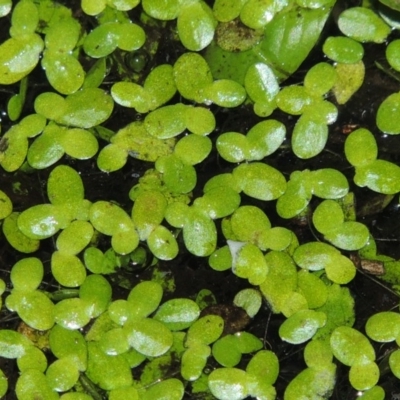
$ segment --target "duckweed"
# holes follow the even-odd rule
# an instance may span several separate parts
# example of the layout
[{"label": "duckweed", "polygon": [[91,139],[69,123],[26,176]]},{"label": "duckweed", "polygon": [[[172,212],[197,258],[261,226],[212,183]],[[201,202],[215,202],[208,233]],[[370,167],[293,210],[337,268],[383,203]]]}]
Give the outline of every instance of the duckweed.
[{"label": "duckweed", "polygon": [[[6,365],[0,373],[0,398],[14,391],[18,399],[108,399],[182,400],[186,395],[218,400],[267,399],[329,398],[334,391],[339,362],[348,368],[348,382],[361,398],[384,399],[373,341],[394,344],[384,361],[395,378],[400,378],[400,316],[396,310],[383,310],[368,317],[364,333],[355,328],[356,312],[352,291],[366,262],[382,262],[384,286],[400,284],[397,259],[377,253],[374,224],[369,224],[355,202],[363,196],[380,196],[385,208],[400,192],[400,170],[395,157],[389,158],[380,136],[399,135],[399,93],[388,93],[376,103],[376,126],[367,126],[364,117],[353,127],[343,126],[342,107],[355,97],[371,67],[368,61],[368,41],[383,49],[389,66],[381,68],[392,80],[399,68],[396,16],[391,19],[367,5],[336,10],[338,30],[330,37],[325,28],[336,2],[331,0],[261,1],[81,0],[80,10],[52,1],[21,0],[15,3],[0,0],[0,17],[4,23],[0,46],[0,83],[3,95],[0,158],[3,185],[0,191],[0,218],[4,239],[0,301],[4,328],[0,329],[0,356],[15,361],[20,373],[15,384]],[[275,349],[285,343],[304,346],[304,368],[282,386],[284,369]],[[213,293],[197,272],[206,269],[225,287],[237,281],[239,290]],[[188,296],[172,293],[183,284],[189,287],[207,286]],[[256,317],[270,313],[261,329]],[[389,9],[398,10],[396,2],[382,1]],[[271,325],[276,335],[269,337],[270,321],[281,314]],[[10,321],[18,320],[18,329],[10,329]]]}]

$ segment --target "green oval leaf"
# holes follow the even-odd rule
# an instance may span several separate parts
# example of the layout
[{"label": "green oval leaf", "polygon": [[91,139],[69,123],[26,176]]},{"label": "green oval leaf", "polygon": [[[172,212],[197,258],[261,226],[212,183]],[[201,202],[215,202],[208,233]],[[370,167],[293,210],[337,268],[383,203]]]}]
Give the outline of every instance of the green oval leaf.
[{"label": "green oval leaf", "polygon": [[242,191],[249,196],[254,198],[267,201],[277,199],[285,192],[286,186],[286,181],[282,173],[269,165],[257,162],[246,164],[241,164],[233,170],[233,176],[237,183],[241,188]]},{"label": "green oval leaf", "polygon": [[393,93],[386,98],[380,105],[377,112],[376,119],[377,127],[385,133],[393,135],[400,134],[399,124],[400,120],[399,118],[400,106],[400,93]]},{"label": "green oval leaf", "polygon": [[290,343],[295,344],[303,343],[312,338],[318,329],[324,326],[326,322],[326,317],[325,313],[312,310],[299,310],[282,323],[279,329],[279,335],[281,339]]},{"label": "green oval leaf", "polygon": [[331,348],[334,355],[337,359],[345,365],[351,366],[361,362],[374,361],[375,359],[375,352],[372,346],[366,337],[360,332],[348,326],[340,326],[333,331],[330,340]]},{"label": "green oval leaf", "polygon": [[173,337],[171,331],[162,323],[156,320],[145,318],[139,318],[124,326],[128,335],[129,344],[137,351],[142,354],[149,357],[157,357],[167,352],[173,344]]},{"label": "green oval leaf", "polygon": [[221,369],[216,369],[211,372],[208,377],[208,386],[212,394],[219,400],[241,400],[246,398],[249,394],[249,390],[247,382],[247,376],[245,371],[235,368],[219,368]]},{"label": "green oval leaf", "polygon": [[[212,11],[207,4],[202,1],[193,3],[189,3],[182,8],[178,16],[177,28],[179,37],[183,45],[190,51],[200,51],[210,44],[214,36],[214,32],[216,24]],[[196,19],[192,17],[196,15]]]},{"label": "green oval leaf", "polygon": [[341,13],[338,20],[339,29],[347,36],[361,42],[369,42],[382,43],[390,33],[391,29],[375,12],[368,8],[364,7],[352,7]]}]

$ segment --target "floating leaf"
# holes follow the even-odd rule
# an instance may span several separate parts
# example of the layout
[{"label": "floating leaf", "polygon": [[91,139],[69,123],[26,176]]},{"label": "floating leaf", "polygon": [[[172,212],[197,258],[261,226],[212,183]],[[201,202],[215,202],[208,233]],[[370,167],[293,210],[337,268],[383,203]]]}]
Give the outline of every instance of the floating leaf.
[{"label": "floating leaf", "polygon": [[68,298],[62,300],[55,305],[54,312],[54,317],[56,322],[61,326],[67,329],[74,330],[82,328],[89,323],[90,319],[90,305],[85,302],[79,298]]},{"label": "floating leaf", "polygon": [[330,259],[325,266],[325,271],[329,279],[335,283],[340,284],[346,284],[350,282],[355,277],[356,273],[356,269],[354,263],[350,259],[346,257],[341,254],[332,255]]},{"label": "floating leaf", "polygon": [[265,36],[260,45],[263,56],[267,59],[274,69],[280,72],[276,74],[281,78],[286,78],[296,71],[300,65],[307,56],[317,41],[324,26],[325,22],[329,15],[332,3],[329,2],[328,6],[314,10],[306,8],[294,8],[287,12],[278,13],[265,28]]},{"label": "floating leaf", "polygon": [[347,36],[361,42],[370,42],[381,43],[385,41],[391,30],[390,28],[375,12],[368,8],[364,7],[352,7],[341,13],[338,20],[339,29]]},{"label": "floating leaf", "polygon": [[233,301],[235,305],[244,309],[248,315],[252,318],[257,314],[261,306],[262,302],[262,297],[259,291],[251,288],[247,289],[244,289],[236,294]]},{"label": "floating leaf", "polygon": [[[47,79],[53,88],[60,93],[66,95],[74,93],[80,89],[84,81],[85,73],[81,65],[77,59],[70,54],[60,54],[59,50],[56,51],[46,50],[41,61],[42,67],[45,70]],[[61,31],[59,35],[62,35]]]},{"label": "floating leaf", "polygon": [[276,208],[279,215],[283,218],[292,218],[304,211],[308,204],[312,196],[312,185],[310,172],[306,170],[307,171],[295,171],[290,175],[290,179],[287,185],[285,193],[281,196],[278,199]]},{"label": "floating leaf", "polygon": [[43,49],[43,42],[39,35],[33,33],[29,33],[8,39],[0,45],[0,84],[8,85],[18,82],[32,71],[38,63],[40,54]]},{"label": "floating leaf", "polygon": [[97,152],[99,147],[98,142],[94,135],[90,132],[86,130],[78,128],[74,128],[72,129],[68,129],[65,133],[60,139],[60,143],[64,150],[67,155],[74,158],[82,160],[88,159],[93,157]]},{"label": "floating leaf", "polygon": [[393,194],[400,191],[400,167],[388,161],[378,159],[365,166],[359,167],[356,168],[356,173],[354,177],[354,181],[358,187],[367,187],[376,192],[386,194]]},{"label": "floating leaf", "polygon": [[46,376],[38,370],[34,369],[28,369],[21,374],[16,382],[15,391],[16,394],[19,399],[27,399],[31,398],[32,394],[45,398],[49,400],[55,400],[59,399],[58,393],[52,390],[48,383]]},{"label": "floating leaf", "polygon": [[45,355],[42,350],[35,346],[31,346],[25,350],[25,354],[17,359],[17,365],[20,372],[23,372],[29,369],[35,369],[41,372],[45,372],[48,363]]},{"label": "floating leaf", "polygon": [[196,208],[191,208],[186,217],[183,227],[183,237],[187,250],[195,255],[202,257],[208,256],[216,249],[217,235],[216,226],[212,219],[200,211]]},{"label": "floating leaf", "polygon": [[64,357],[66,358],[59,359],[55,361],[50,365],[46,371],[46,378],[49,386],[54,390],[58,392],[63,392],[67,391],[73,387],[77,383],[79,376],[79,371],[73,359],[68,357]]},{"label": "floating leaf", "polygon": [[206,136],[202,136],[195,134],[188,134],[182,138],[177,142],[175,146],[174,153],[185,163],[191,165],[195,165],[203,161],[210,153],[212,149],[212,144],[211,140]]},{"label": "floating leaf", "polygon": [[104,201],[99,201],[94,203],[93,203],[90,209],[90,220],[94,228],[103,234],[111,236],[118,232],[122,225],[128,227],[132,225],[132,222],[128,214],[121,208],[115,204],[110,202]]},{"label": "floating leaf", "polygon": [[18,358],[23,356],[29,349],[32,345],[31,341],[24,336],[20,333],[16,331],[7,329],[0,329],[0,355],[5,358],[10,359]]},{"label": "floating leaf", "polygon": [[359,222],[355,221],[346,221],[335,228],[325,233],[325,238],[331,243],[337,247],[341,249],[351,251],[358,250],[365,246],[369,240],[370,234],[368,228],[363,224]]},{"label": "floating leaf", "polygon": [[399,378],[400,374],[400,350],[396,350],[392,352],[389,357],[389,365],[391,370],[396,377]]},{"label": "floating leaf", "polygon": [[247,365],[246,370],[247,373],[253,375],[269,384],[274,384],[279,374],[279,362],[277,356],[272,351],[266,350],[260,350],[253,356]]},{"label": "floating leaf", "polygon": [[171,331],[162,323],[156,320],[145,318],[139,318],[123,326],[128,335],[129,344],[140,353],[149,357],[157,357],[167,352],[172,345],[173,341],[173,337]]},{"label": "floating leaf", "polygon": [[313,340],[308,342],[304,350],[304,359],[308,367],[322,367],[325,365],[329,365],[332,363],[333,355],[330,346],[329,342],[324,340]]},{"label": "floating leaf", "polygon": [[11,11],[12,5],[12,0],[2,0],[0,3],[0,17],[6,16]]},{"label": "floating leaf", "polygon": [[372,339],[378,342],[390,342],[396,340],[400,333],[400,314],[396,312],[390,311],[384,311],[375,314],[370,317],[367,322],[365,328],[367,335]]},{"label": "floating leaf", "polygon": [[38,258],[34,257],[28,257],[20,260],[14,264],[11,270],[10,279],[13,285],[14,289],[25,291],[32,291],[38,288],[42,280],[44,274],[44,270],[42,262]]},{"label": "floating leaf", "polygon": [[224,367],[235,367],[240,361],[242,357],[242,353],[238,350],[237,342],[234,335],[227,335],[222,338],[218,340],[213,344],[212,349],[212,354],[215,359],[218,363]]},{"label": "floating leaf", "polygon": [[203,93],[204,88],[213,82],[213,80],[210,69],[205,59],[200,54],[188,52],[178,58],[174,65],[174,78],[178,90],[182,96],[189,100],[193,100],[200,103],[204,102],[204,97]]},{"label": "floating leaf", "polygon": [[22,233],[32,239],[44,239],[56,234],[61,227],[65,217],[62,213],[62,210],[51,204],[41,204],[32,207],[22,212],[18,217],[18,227]]},{"label": "floating leaf", "polygon": [[320,307],[324,305],[326,301],[328,296],[328,292],[326,284],[316,275],[305,270],[300,270],[298,273],[298,291],[306,298],[309,309],[314,309]]},{"label": "floating leaf", "polygon": [[101,275],[93,274],[86,277],[79,289],[79,297],[90,306],[90,317],[94,318],[97,317],[105,311],[107,307],[111,300],[112,292],[111,286],[107,280]]},{"label": "floating leaf", "polygon": [[50,202],[55,205],[60,204],[72,203],[84,199],[84,188],[82,180],[79,174],[71,167],[64,165],[59,165],[52,170],[47,181],[47,191]]},{"label": "floating leaf", "polygon": [[70,17],[66,17],[61,19],[57,24],[51,24],[46,31],[45,41],[46,49],[51,51],[55,53],[63,54],[68,53],[75,48],[81,34],[81,27],[79,23],[76,19]]},{"label": "floating leaf", "polygon": [[85,53],[92,57],[97,58],[104,57],[110,54],[115,50],[118,45],[119,35],[118,29],[120,24],[116,22],[109,22],[100,25],[95,28],[85,39],[83,46]]},{"label": "floating leaf", "polygon": [[346,157],[350,164],[355,167],[359,167],[366,166],[371,163],[377,159],[378,149],[377,143],[373,134],[369,130],[362,128],[354,130],[346,139],[345,144],[345,153]]},{"label": "floating leaf", "polygon": [[133,382],[130,366],[126,360],[122,355],[117,355],[111,356],[104,353],[101,349],[99,344],[95,342],[88,342],[88,367],[86,373],[90,380],[104,390],[111,390],[131,386]]},{"label": "floating leaf", "polygon": [[39,330],[48,330],[54,325],[55,319],[55,306],[46,294],[38,290],[26,292],[18,292],[20,291],[13,292],[14,299],[16,308],[14,311],[16,311],[21,319],[28,325],[34,329]]},{"label": "floating leaf", "polygon": [[294,260],[300,267],[310,271],[317,271],[323,269],[332,259],[334,257],[340,254],[338,250],[332,246],[328,244],[320,242],[308,242],[296,248],[293,255]]},{"label": "floating leaf", "polygon": [[210,256],[208,261],[211,268],[217,271],[225,271],[231,268],[232,264],[232,258],[231,253],[229,249],[229,246],[224,246],[214,251]]},{"label": "floating leaf", "polygon": [[149,315],[157,309],[160,303],[163,294],[163,290],[160,284],[156,282],[152,281],[143,281],[135,286],[130,292],[127,299],[129,303],[133,306],[133,312],[132,316],[139,318],[147,317]]},{"label": "floating leaf", "polygon": [[10,199],[7,195],[7,194],[0,190],[0,219],[3,219],[9,216],[12,212],[12,203]]},{"label": "floating leaf", "polygon": [[248,140],[245,135],[235,132],[226,132],[219,135],[216,144],[217,150],[221,157],[227,161],[232,163],[236,163],[241,162],[249,158],[250,154],[250,145]]},{"label": "floating leaf", "polygon": [[152,0],[142,0],[142,4],[143,8],[147,14],[154,18],[161,20],[172,20],[178,17],[181,7],[181,3],[177,0],[160,0],[156,1]]},{"label": "floating leaf", "polygon": [[298,344],[303,343],[313,337],[317,330],[319,328],[324,326],[326,321],[326,316],[324,313],[306,309],[304,310],[300,310],[293,314],[286,320],[282,324],[279,329],[279,334],[282,339],[283,340],[293,344]]},{"label": "floating leaf", "polygon": [[218,400],[240,400],[244,399],[248,396],[249,392],[246,372],[242,370],[234,368],[220,368],[212,371],[208,377],[208,385],[211,392]]},{"label": "floating leaf", "polygon": [[335,83],[337,78],[336,71],[333,66],[325,62],[320,62],[315,65],[308,70],[304,79],[304,86],[307,91],[317,96],[323,95],[327,93],[332,88]]},{"label": "floating leaf", "polygon": [[198,198],[194,201],[193,206],[197,208],[202,212],[206,213],[210,218],[215,219],[222,218],[227,216],[231,214],[239,207],[241,199],[239,194],[231,188],[222,186],[208,190],[210,191],[205,192],[203,196]]},{"label": "floating leaf", "polygon": [[145,81],[143,86],[146,92],[147,91],[151,98],[151,109],[155,109],[162,105],[166,103],[174,96],[176,92],[176,88],[173,75],[173,67],[169,64],[162,64],[157,66],[150,72]]},{"label": "floating leaf", "polygon": [[156,170],[162,173],[162,179],[165,184],[172,193],[180,193],[184,194],[192,191],[196,185],[197,179],[196,171],[192,165],[187,164],[174,154],[170,155],[162,156],[157,159],[155,166]]},{"label": "floating leaf", "polygon": [[384,400],[385,398],[385,393],[384,389],[380,386],[378,386],[376,385],[370,389],[363,392],[364,393],[360,396],[360,400]]},{"label": "floating leaf", "polygon": [[335,384],[336,366],[331,363],[323,366],[307,368],[301,372],[290,382],[285,391],[284,396],[285,400],[297,400],[300,393],[306,398],[321,399],[330,397]]},{"label": "floating leaf", "polygon": [[379,367],[375,362],[371,361],[365,362],[357,362],[351,366],[349,373],[349,380],[352,386],[357,390],[366,390],[370,389],[375,386],[378,382],[380,376]]},{"label": "floating leaf", "polygon": [[122,81],[114,84],[111,89],[111,95],[115,102],[125,107],[134,108],[137,112],[142,113],[146,113],[152,109],[151,101],[152,101],[151,95],[141,86],[135,83],[131,82],[126,82]]},{"label": "floating leaf", "polygon": [[244,193],[251,197],[265,201],[277,199],[285,192],[286,186],[286,181],[282,173],[269,165],[257,162],[246,164],[241,164],[233,170],[233,174],[234,178]]},{"label": "floating leaf", "polygon": [[358,42],[350,38],[340,36],[336,37],[330,36],[325,41],[323,47],[323,52],[332,60],[336,62],[345,63],[355,63],[359,61],[363,58],[364,53],[364,49],[362,45]]},{"label": "floating leaf", "polygon": [[179,37],[183,45],[190,51],[200,51],[210,44],[214,36],[214,32],[216,24],[212,11],[205,2],[201,1],[189,3],[182,7],[178,16],[177,27]]},{"label": "floating leaf", "polygon": [[162,398],[166,400],[181,400],[184,395],[184,386],[182,382],[178,379],[174,378],[169,378],[155,384],[148,388],[141,398],[145,400],[161,399]]},{"label": "floating leaf", "polygon": [[399,123],[400,101],[400,93],[393,93],[386,98],[380,105],[377,112],[376,118],[376,122],[379,129],[385,133],[393,135],[400,134]]},{"label": "floating leaf", "polygon": [[290,85],[283,88],[278,94],[276,98],[276,102],[278,107],[283,111],[289,114],[296,115],[301,115],[310,104],[311,104],[312,98],[305,88],[306,87],[294,85]]},{"label": "floating leaf", "polygon": [[349,64],[337,63],[335,67],[337,75],[337,79],[335,84],[333,88],[333,92],[336,98],[338,104],[345,104],[361,86],[364,80],[365,72],[365,67],[362,61],[358,61],[360,62]]},{"label": "floating leaf", "polygon": [[255,63],[249,67],[246,73],[244,80],[244,85],[247,93],[253,101],[257,104],[269,104],[275,97],[279,91],[279,84],[278,80],[273,71],[267,64],[263,63]]},{"label": "floating leaf", "polygon": [[274,313],[280,313],[287,299],[297,287],[297,272],[296,267],[291,257],[287,253],[276,251],[270,251],[265,256],[269,271],[265,280],[260,285],[260,290]]},{"label": "floating leaf", "polygon": [[107,332],[103,333],[99,341],[99,345],[104,352],[109,355],[113,355],[124,354],[131,348],[128,341],[127,332],[120,327],[119,327],[108,330]]},{"label": "floating leaf", "polygon": [[50,332],[49,339],[49,343],[51,351],[57,358],[61,359],[67,357],[74,360],[75,364],[80,371],[86,370],[87,364],[87,343],[81,333],[76,330],[69,330],[57,324],[53,326]]},{"label": "floating leaf", "polygon": [[51,257],[51,271],[53,275],[57,282],[64,286],[71,287],[75,287],[80,286],[83,282],[86,276],[86,271],[85,267],[80,259],[76,256],[72,254],[59,251],[55,251]]},{"label": "floating leaf", "polygon": [[110,95],[108,95],[105,91],[98,88],[84,88],[66,97],[65,102],[65,108],[64,112],[56,122],[64,125],[82,128],[89,128],[101,124],[109,118],[113,110],[114,103]]},{"label": "floating leaf", "polygon": [[211,133],[215,129],[216,123],[214,115],[209,109],[202,107],[195,107],[187,106],[184,111],[185,123],[188,130],[193,133],[197,135],[207,135]]},{"label": "floating leaf", "polygon": [[147,243],[152,254],[159,259],[164,260],[172,260],[177,256],[179,251],[178,244],[173,234],[170,230],[163,226],[159,225],[151,232],[147,238]]},{"label": "floating leaf", "polygon": [[223,331],[224,327],[224,321],[221,316],[209,314],[200,318],[191,325],[187,332],[186,340],[185,345],[188,347],[199,343],[203,344],[208,345],[216,341],[221,335]]},{"label": "floating leaf", "polygon": [[263,254],[257,246],[251,243],[245,243],[236,251],[231,245],[232,241],[228,241],[232,255],[232,270],[234,274],[242,278],[248,279],[253,285],[259,285],[265,280],[268,273],[268,267]]},{"label": "floating leaf", "polygon": [[155,315],[154,314],[154,319],[163,322],[169,329],[174,330],[182,330],[187,328],[198,318],[200,314],[200,310],[197,304],[193,301],[189,299],[179,298],[175,298],[177,299],[172,299],[162,304],[158,309]]},{"label": "floating leaf", "polygon": [[286,133],[286,127],[279,121],[270,119],[260,122],[252,127],[248,132],[246,136],[247,136],[249,148],[248,150],[249,154],[247,158],[249,161],[256,160],[260,160],[275,152],[282,144],[285,139]]},{"label": "floating leaf", "polygon": [[319,232],[323,234],[327,234],[331,231],[335,230],[339,226],[343,224],[344,220],[344,214],[342,209],[338,202],[333,200],[325,200],[317,206],[313,213],[312,220],[315,227]]},{"label": "floating leaf", "polygon": [[40,244],[39,240],[30,238],[22,233],[18,226],[17,222],[20,214],[15,212],[11,214],[3,221],[2,228],[3,233],[9,244],[15,249],[23,253],[33,253],[39,248]]},{"label": "floating leaf", "polygon": [[347,179],[344,174],[339,171],[332,168],[324,168],[314,171],[309,175],[313,190],[313,194],[321,198],[328,199],[337,199],[341,198],[347,194],[349,190],[349,185]]},{"label": "floating leaf", "polygon": [[192,343],[188,349],[182,354],[181,365],[181,374],[184,379],[190,381],[194,381],[198,379],[201,375],[204,368],[206,366],[207,360],[211,353],[211,349],[208,345],[201,343]]},{"label": "floating leaf", "polygon": [[220,79],[215,81],[211,84],[204,88],[204,93],[205,99],[203,100],[207,103],[212,102],[221,107],[232,108],[237,107],[245,101],[247,95],[245,90],[242,85],[233,80],[224,79]]},{"label": "floating leaf", "polygon": [[319,154],[325,147],[328,137],[328,128],[324,119],[317,116],[310,112],[308,112],[301,115],[294,128],[292,138],[292,149],[296,156],[302,159],[309,159]]},{"label": "floating leaf", "polygon": [[97,164],[98,168],[104,172],[113,172],[118,170],[122,168],[126,164],[128,157],[128,150],[120,147],[119,145],[110,144],[102,148],[97,158]]},{"label": "floating leaf", "polygon": [[93,234],[93,226],[89,222],[76,220],[77,221],[72,221],[70,225],[58,236],[56,243],[57,248],[64,253],[75,255],[81,252],[90,242],[92,238]]},{"label": "floating leaf", "polygon": [[375,360],[375,352],[372,346],[366,337],[360,332],[348,326],[340,326],[333,331],[330,340],[332,350],[335,357],[345,365],[350,366],[357,364],[357,363],[371,361]]},{"label": "floating leaf", "polygon": [[399,58],[400,50],[400,40],[398,39],[390,42],[386,49],[386,57],[389,64],[393,69],[399,72],[400,70],[400,56]]}]

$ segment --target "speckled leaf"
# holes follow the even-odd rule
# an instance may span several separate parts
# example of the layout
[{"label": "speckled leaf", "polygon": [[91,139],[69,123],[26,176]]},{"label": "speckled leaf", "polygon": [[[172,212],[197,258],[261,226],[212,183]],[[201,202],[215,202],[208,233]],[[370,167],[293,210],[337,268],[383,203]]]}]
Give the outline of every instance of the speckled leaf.
[{"label": "speckled leaf", "polygon": [[142,318],[140,319],[136,319],[130,323],[126,324],[124,327],[128,334],[128,340],[130,345],[141,354],[151,357],[157,357],[167,352],[173,344],[173,337],[171,331],[162,323],[156,320],[147,318]]},{"label": "speckled leaf", "polygon": [[196,209],[191,209],[187,215],[187,219],[183,227],[183,237],[185,245],[189,252],[200,257],[208,256],[216,249],[217,235],[216,226],[211,218]]},{"label": "speckled leaf", "polygon": [[335,357],[346,366],[351,366],[360,361],[371,361],[375,360],[375,352],[369,340],[360,332],[353,328],[346,326],[340,326],[333,331],[330,340],[332,350]]},{"label": "speckled leaf", "polygon": [[361,187],[367,187],[376,192],[386,194],[393,194],[400,191],[400,167],[395,164],[385,160],[378,159],[365,166],[359,167],[356,168],[356,173],[354,177],[354,182]]},{"label": "speckled leaf", "polygon": [[399,126],[400,120],[399,116],[400,110],[400,93],[393,93],[386,98],[380,105],[377,112],[376,118],[376,122],[379,129],[385,133],[393,135],[400,134],[400,130]]},{"label": "speckled leaf", "polygon": [[212,11],[206,3],[202,1],[191,3],[189,3],[182,8],[178,16],[177,28],[179,37],[183,45],[190,51],[200,51],[210,44],[214,36],[214,32],[216,24]]},{"label": "speckled leaf", "polygon": [[339,29],[347,36],[361,42],[369,42],[382,43],[390,33],[391,29],[373,10],[365,7],[351,7],[340,14],[338,21]]},{"label": "speckled leaf", "polygon": [[316,117],[313,113],[307,112],[302,115],[297,122],[294,128],[292,138],[292,149],[296,156],[302,159],[309,159],[319,154],[325,147],[328,137],[328,128],[324,119]]},{"label": "speckled leaf", "polygon": [[233,170],[233,176],[244,193],[251,197],[258,199],[267,201],[279,198],[286,191],[286,180],[281,172],[270,166],[269,165],[257,162],[240,165]]},{"label": "speckled leaf", "polygon": [[345,153],[346,157],[350,164],[355,167],[359,167],[366,166],[376,160],[378,153],[378,148],[377,143],[373,134],[369,130],[364,128],[360,128],[350,133],[345,142]]}]

